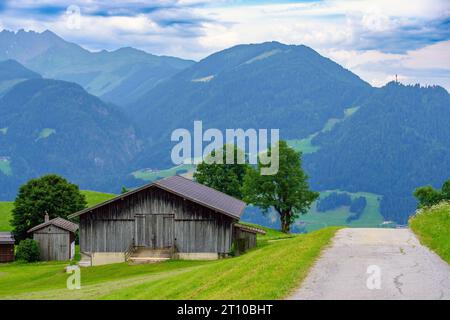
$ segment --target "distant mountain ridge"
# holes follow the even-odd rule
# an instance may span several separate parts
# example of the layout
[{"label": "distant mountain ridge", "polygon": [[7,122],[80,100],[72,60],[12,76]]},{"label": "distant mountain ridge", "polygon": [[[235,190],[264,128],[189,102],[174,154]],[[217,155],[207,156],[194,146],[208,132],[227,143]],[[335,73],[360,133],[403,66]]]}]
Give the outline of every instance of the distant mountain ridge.
[{"label": "distant mountain ridge", "polygon": [[41,75],[30,70],[26,68],[16,61],[14,60],[7,60],[3,61],[0,61],[0,98],[10,89],[15,85],[25,80],[32,79],[41,78]]},{"label": "distant mountain ridge", "polygon": [[58,173],[83,186],[105,190],[116,191],[111,181],[118,183],[126,176],[128,164],[140,150],[141,143],[133,125],[120,110],[103,102],[98,98],[89,94],[79,85],[63,81],[37,78],[18,83],[0,99],[0,198],[13,198],[19,185],[32,177],[36,177],[48,173]]},{"label": "distant mountain ridge", "polygon": [[350,191],[365,191],[382,194],[381,212],[385,218],[406,224],[407,213],[413,213],[417,203],[411,193],[417,187],[431,184],[437,187],[447,180],[450,172],[450,95],[444,88],[437,86],[426,87],[414,86],[405,86],[394,81],[381,88],[375,90],[361,105],[359,110],[350,118],[336,125],[333,130],[320,134],[311,141],[320,148],[317,152],[305,156],[305,163],[312,178],[313,186],[319,189],[328,188],[339,188]]},{"label": "distant mountain ridge", "polygon": [[4,81],[18,79],[24,79],[41,78],[41,75],[26,68],[16,61],[14,60],[7,60],[5,61],[0,61],[0,81]]},{"label": "distant mountain ridge", "polygon": [[320,129],[329,118],[339,117],[344,111],[370,92],[371,87],[357,76],[306,46],[285,45],[277,42],[268,42],[263,44],[239,45],[213,54],[154,87],[132,106],[128,108],[148,139],[146,150],[139,157],[135,165],[145,167],[147,162],[160,167],[169,165],[170,147],[168,143],[172,130],[179,128],[191,128],[194,120],[202,120],[205,128],[210,127],[221,129],[232,128],[280,128],[282,137],[286,139],[306,136]]},{"label": "distant mountain ridge", "polygon": [[80,84],[90,93],[96,95],[109,102],[122,106],[129,104],[140,97],[141,93],[152,88],[156,84],[189,66],[195,62],[172,57],[157,56],[132,48],[123,48],[113,51],[90,52],[76,44],[68,42],[48,30],[41,33],[21,30],[15,32],[4,30],[0,34],[0,60],[12,59],[16,60],[32,70],[48,78],[70,81]]}]

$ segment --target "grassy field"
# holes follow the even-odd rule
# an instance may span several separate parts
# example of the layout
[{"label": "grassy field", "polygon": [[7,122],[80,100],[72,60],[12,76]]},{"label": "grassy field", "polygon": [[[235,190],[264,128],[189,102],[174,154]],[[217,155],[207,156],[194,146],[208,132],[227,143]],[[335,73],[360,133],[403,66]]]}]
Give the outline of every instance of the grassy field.
[{"label": "grassy field", "polygon": [[2,173],[6,175],[7,176],[11,176],[13,172],[12,171],[11,165],[9,160],[5,159],[0,159],[0,174]]},{"label": "grassy field", "polygon": [[297,151],[301,151],[304,154],[308,154],[316,152],[321,147],[315,146],[312,143],[312,139],[318,134],[313,134],[308,137],[303,139],[299,139],[289,140],[287,142],[290,147]]},{"label": "grassy field", "polygon": [[173,176],[177,174],[187,174],[195,170],[195,165],[180,165],[164,170],[158,170],[154,171],[149,169],[144,169],[133,172],[132,175],[136,178],[147,182],[151,182],[159,179],[168,177]]},{"label": "grassy field", "polygon": [[365,227],[380,227],[384,220],[380,212],[380,205],[381,197],[375,194],[362,192],[352,193],[339,190],[332,190],[321,192],[320,198],[324,198],[333,192],[348,193],[352,199],[362,196],[366,198],[367,204],[360,218],[349,223],[346,222],[347,217],[351,214],[348,207],[340,207],[333,210],[322,212],[317,211],[316,206],[318,202],[314,203],[310,210],[307,214],[300,217],[296,223],[299,224],[305,224],[306,230],[309,231],[317,230],[324,227],[333,226]]},{"label": "grassy field", "polygon": [[104,193],[94,191],[90,191],[84,190],[80,192],[85,195],[88,205],[88,207],[91,207],[95,205],[111,199],[115,197],[117,195],[112,194]]},{"label": "grassy field", "polygon": [[36,141],[38,141],[42,139],[45,139],[51,136],[51,135],[56,133],[56,130],[51,128],[46,128],[42,130],[39,135],[36,139]]},{"label": "grassy field", "polygon": [[442,203],[440,204],[429,208],[418,210],[416,214],[409,219],[409,226],[418,237],[422,244],[427,246],[441,256],[446,261],[450,264],[450,203]]},{"label": "grassy field", "polygon": [[[318,202],[313,203],[308,213],[299,217],[294,224],[293,232],[311,232],[325,227],[334,226],[361,227],[395,227],[395,223],[385,223],[380,211],[380,206],[381,196],[371,193],[360,192],[352,193],[340,190],[320,191],[320,198],[326,198],[331,192],[345,193],[349,194],[352,200],[358,197],[365,197],[367,204],[363,212],[358,220],[354,220],[349,223],[345,220],[352,214],[349,206],[343,206],[323,212],[319,212],[316,207]],[[252,207],[248,207],[242,218],[244,221],[274,228],[279,228],[279,218],[278,213],[271,211],[266,215]]]},{"label": "grassy field", "polygon": [[345,109],[344,114],[342,118],[332,118],[327,121],[321,130],[312,134],[305,138],[301,139],[296,139],[288,140],[287,142],[290,147],[297,151],[301,151],[304,154],[309,154],[317,151],[321,148],[312,144],[312,140],[320,133],[331,131],[335,126],[337,124],[345,120],[351,116],[358,111],[359,107],[353,107]]},{"label": "grassy field", "polygon": [[[13,208],[13,202],[0,202],[0,231],[11,231],[12,229],[9,222],[11,219],[11,212]],[[86,191],[81,191],[86,197],[88,204],[88,208],[102,202],[106,201],[116,196],[112,194],[110,194],[92,191]]]},{"label": "grassy field", "polygon": [[239,223],[242,224],[259,228],[265,231],[267,233],[264,235],[258,235],[258,242],[270,241],[274,241],[279,240],[292,238],[296,236],[295,234],[287,234],[275,229],[269,228],[254,224],[240,221]]},{"label": "grassy field", "polygon": [[11,202],[0,202],[0,231],[11,231],[12,229],[9,222],[11,218],[11,212],[13,208],[13,203]]},{"label": "grassy field", "polygon": [[214,261],[173,261],[156,264],[138,265],[118,264],[86,268],[81,269],[81,290],[65,290],[67,276],[64,272],[65,263],[6,264],[0,266],[0,299],[281,299],[297,288],[324,247],[329,243],[338,228],[327,228],[310,234],[294,236],[281,241],[279,232],[274,231],[258,239],[258,247],[241,256]]}]

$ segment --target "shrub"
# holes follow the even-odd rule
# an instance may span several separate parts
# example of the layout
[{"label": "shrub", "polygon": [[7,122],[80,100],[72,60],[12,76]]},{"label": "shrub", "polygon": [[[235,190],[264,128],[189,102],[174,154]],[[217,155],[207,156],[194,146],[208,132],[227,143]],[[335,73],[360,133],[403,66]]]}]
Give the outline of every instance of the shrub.
[{"label": "shrub", "polygon": [[31,262],[39,261],[40,257],[40,252],[38,244],[35,240],[31,239],[25,239],[20,242],[16,249],[16,260]]}]

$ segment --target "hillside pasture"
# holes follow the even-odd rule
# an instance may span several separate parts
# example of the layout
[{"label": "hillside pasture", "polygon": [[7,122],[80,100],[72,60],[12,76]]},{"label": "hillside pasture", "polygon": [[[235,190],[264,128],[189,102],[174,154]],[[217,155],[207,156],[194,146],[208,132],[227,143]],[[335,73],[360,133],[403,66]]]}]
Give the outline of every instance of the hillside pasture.
[{"label": "hillside pasture", "polygon": [[[67,274],[63,272],[67,262],[47,262],[28,264],[15,263],[0,265],[0,299],[226,299],[282,299],[298,287],[321,252],[330,242],[338,228],[326,228],[310,234],[293,236],[284,240],[272,241],[268,238],[259,238],[259,245],[247,253],[237,257],[211,261],[172,261],[154,264],[130,265],[125,263],[85,268],[81,268],[81,290],[66,290]],[[272,236],[279,235],[275,230]]]},{"label": "hillside pasture", "polygon": [[162,170],[143,169],[133,172],[132,175],[137,179],[142,180],[148,182],[152,182],[159,179],[170,177],[176,175],[181,175],[192,174],[193,171],[195,171],[195,165],[183,164],[166,169]]},{"label": "hillside pasture", "polygon": [[12,229],[10,222],[11,216],[11,212],[14,206],[12,202],[0,202],[0,231],[11,231]]},{"label": "hillside pasture", "polygon": [[11,163],[9,159],[8,158],[4,158],[0,157],[0,174],[3,174],[7,176],[11,176],[13,174],[11,166]]},{"label": "hillside pasture", "polygon": [[348,206],[344,206],[323,212],[319,212],[317,209],[317,202],[313,204],[310,210],[306,215],[302,215],[296,222],[297,225],[302,225],[304,224],[307,231],[317,230],[324,227],[333,226],[364,227],[381,227],[384,220],[380,213],[380,206],[381,196],[375,194],[362,192],[351,193],[339,190],[332,190],[321,192],[320,198],[324,198],[333,192],[345,193],[349,194],[352,200],[359,197],[365,197],[367,204],[360,218],[349,223],[345,221],[351,213]]}]

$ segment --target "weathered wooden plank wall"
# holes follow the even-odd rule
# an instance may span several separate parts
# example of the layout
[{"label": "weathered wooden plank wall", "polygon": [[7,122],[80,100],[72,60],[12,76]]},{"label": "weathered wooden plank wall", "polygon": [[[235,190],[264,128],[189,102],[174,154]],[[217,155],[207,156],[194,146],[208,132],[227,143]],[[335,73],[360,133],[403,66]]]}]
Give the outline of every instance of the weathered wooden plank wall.
[{"label": "weathered wooden plank wall", "polygon": [[234,232],[234,240],[235,238],[237,248],[236,249],[238,254],[246,251],[256,246],[257,240],[257,236],[255,233],[249,232],[235,227]]},{"label": "weathered wooden plank wall", "polygon": [[33,233],[33,237],[39,244],[40,250],[41,260],[46,261],[62,260],[62,261],[70,259],[70,232],[62,229],[55,226],[48,226],[39,230],[38,230]]},{"label": "weathered wooden plank wall", "polygon": [[177,251],[186,253],[197,252],[210,252],[227,253],[231,250],[232,234],[232,224],[236,220],[231,218],[161,189],[154,187],[142,191],[99,208],[80,217],[80,246],[82,252],[124,252],[132,245],[142,245],[150,247],[165,247],[175,245]]},{"label": "weathered wooden plank wall", "polygon": [[14,260],[14,244],[0,244],[0,263],[9,262],[15,261]]}]

